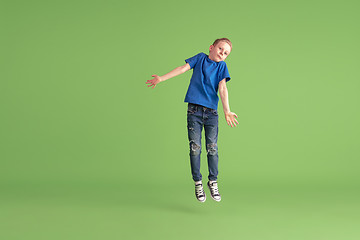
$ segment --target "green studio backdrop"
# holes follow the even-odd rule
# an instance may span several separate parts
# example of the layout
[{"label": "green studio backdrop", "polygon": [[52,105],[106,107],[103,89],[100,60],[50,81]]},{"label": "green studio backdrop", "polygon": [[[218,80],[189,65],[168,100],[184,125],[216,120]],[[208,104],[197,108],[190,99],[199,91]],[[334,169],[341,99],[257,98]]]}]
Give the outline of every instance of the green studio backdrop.
[{"label": "green studio backdrop", "polygon": [[[2,1],[0,5],[1,46],[0,97],[1,108],[0,129],[0,223],[5,228],[0,231],[1,239],[142,239],[156,237],[162,239],[194,239],[205,235],[209,239],[240,237],[246,239],[359,239],[360,233],[356,227],[359,223],[360,112],[359,33],[359,3],[355,1],[172,1],[77,1]],[[209,46],[218,37],[227,37],[233,42],[233,50],[226,61],[232,78],[228,85],[231,110],[239,116],[239,127],[228,128],[219,103],[219,186],[224,200],[219,204],[208,199],[203,205],[195,201],[188,154],[185,95],[191,75],[191,71],[160,84],[154,89],[149,89],[145,83],[154,74],[162,75],[183,64],[184,60],[200,52],[208,53]],[[207,177],[206,155],[202,153],[202,174]],[[198,232],[198,226],[203,230],[214,227],[214,231]]]}]

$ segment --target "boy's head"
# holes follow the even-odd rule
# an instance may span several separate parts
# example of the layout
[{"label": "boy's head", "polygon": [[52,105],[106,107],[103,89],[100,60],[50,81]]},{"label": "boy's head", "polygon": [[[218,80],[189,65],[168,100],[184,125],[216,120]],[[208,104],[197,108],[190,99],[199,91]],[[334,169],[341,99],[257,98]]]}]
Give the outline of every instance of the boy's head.
[{"label": "boy's head", "polygon": [[209,58],[214,61],[217,62],[223,61],[227,58],[230,53],[232,49],[232,44],[230,40],[226,38],[219,38],[221,39],[216,39],[213,44],[209,47]]}]

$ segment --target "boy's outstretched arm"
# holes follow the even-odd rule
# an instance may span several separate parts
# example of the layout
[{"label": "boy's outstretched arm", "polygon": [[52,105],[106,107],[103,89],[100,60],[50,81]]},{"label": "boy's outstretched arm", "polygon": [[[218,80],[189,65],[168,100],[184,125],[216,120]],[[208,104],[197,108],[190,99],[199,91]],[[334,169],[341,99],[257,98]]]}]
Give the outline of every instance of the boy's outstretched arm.
[{"label": "boy's outstretched arm", "polygon": [[164,81],[181,74],[189,70],[190,70],[190,66],[187,62],[185,65],[181,66],[178,67],[174,69],[168,73],[162,76],[154,75],[152,75],[153,79],[149,80],[147,80],[146,84],[149,84],[148,87],[152,87],[153,88],[159,83]]},{"label": "boy's outstretched arm", "polygon": [[234,125],[235,127],[238,125],[235,125],[240,123],[235,119],[239,117],[234,113],[230,111],[228,96],[228,91],[226,85],[226,79],[223,79],[219,84],[219,92],[221,99],[225,116],[225,118],[229,126],[233,127]]}]

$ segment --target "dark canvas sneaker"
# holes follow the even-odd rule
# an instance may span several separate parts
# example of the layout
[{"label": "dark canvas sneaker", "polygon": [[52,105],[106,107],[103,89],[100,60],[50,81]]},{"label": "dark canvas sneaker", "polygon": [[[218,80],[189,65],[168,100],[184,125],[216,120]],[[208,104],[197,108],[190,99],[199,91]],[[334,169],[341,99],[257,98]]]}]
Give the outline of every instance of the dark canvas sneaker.
[{"label": "dark canvas sneaker", "polygon": [[215,181],[209,181],[207,184],[211,194],[212,199],[218,202],[221,201],[221,197],[218,189],[217,182]]},{"label": "dark canvas sneaker", "polygon": [[205,202],[206,198],[205,192],[204,191],[202,183],[195,183],[195,193],[197,200],[201,202]]}]

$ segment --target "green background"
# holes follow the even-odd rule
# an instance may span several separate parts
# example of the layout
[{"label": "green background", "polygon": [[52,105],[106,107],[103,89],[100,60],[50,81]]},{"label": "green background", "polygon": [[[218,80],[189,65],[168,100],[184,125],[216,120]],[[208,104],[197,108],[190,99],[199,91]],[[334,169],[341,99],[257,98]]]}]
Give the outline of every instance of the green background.
[{"label": "green background", "polygon": [[[237,238],[249,240],[272,239],[301,240],[360,239],[360,174],[360,125],[359,16],[360,4],[354,0],[241,1],[187,1],[84,1],[16,1],[4,0],[0,2],[1,60],[0,83],[0,238],[5,240],[22,239],[227,239]],[[145,82],[154,74],[161,75],[184,63],[184,59],[201,52],[207,53],[209,45],[218,37],[228,37],[233,43],[233,50],[226,61],[232,78],[228,85],[231,110],[238,114],[240,124],[236,129],[227,126],[219,103],[220,118],[219,153],[219,185],[223,200],[219,204],[209,198],[204,204],[196,201],[190,172],[186,126],[186,105],[183,101],[192,71],[160,84],[154,89],[147,88]],[[206,156],[202,155],[202,174],[207,175]]]}]

